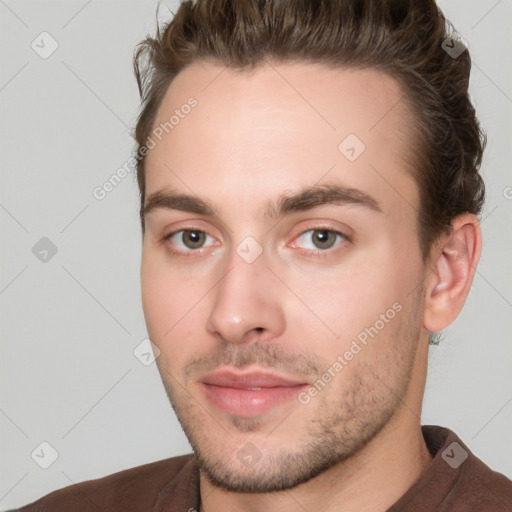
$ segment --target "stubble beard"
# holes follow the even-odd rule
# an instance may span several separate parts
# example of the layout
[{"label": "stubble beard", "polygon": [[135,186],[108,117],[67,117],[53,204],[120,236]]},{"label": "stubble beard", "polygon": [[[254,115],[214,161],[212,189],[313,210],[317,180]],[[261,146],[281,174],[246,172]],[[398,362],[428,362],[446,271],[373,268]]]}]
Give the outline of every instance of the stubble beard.
[{"label": "stubble beard", "polygon": [[[393,339],[391,349],[370,363],[357,363],[351,368],[350,381],[343,383],[345,369],[341,371],[325,389],[305,405],[298,403],[288,417],[283,417],[279,426],[268,435],[269,428],[261,420],[250,418],[228,417],[228,425],[221,426],[226,420],[211,417],[195,397],[169,379],[164,378],[167,372],[159,367],[163,383],[172,406],[197,458],[201,472],[213,484],[228,491],[244,493],[265,493],[286,490],[308,481],[332,467],[345,461],[364,448],[389,422],[399,409],[407,392],[413,367],[416,342],[419,338],[421,325],[416,314],[417,302],[411,310],[402,312],[403,317],[394,324],[387,325],[390,330],[385,334]],[[243,437],[258,448],[260,457],[254,465],[244,466],[237,454],[244,441]],[[270,439],[279,437],[284,441],[279,449]],[[378,337],[369,343],[380,343]]]}]

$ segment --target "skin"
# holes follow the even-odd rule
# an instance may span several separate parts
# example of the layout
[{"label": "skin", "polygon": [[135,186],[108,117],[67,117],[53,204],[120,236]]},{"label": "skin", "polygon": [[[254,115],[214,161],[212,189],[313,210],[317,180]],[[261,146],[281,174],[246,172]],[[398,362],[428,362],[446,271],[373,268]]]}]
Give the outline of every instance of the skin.
[{"label": "skin", "polygon": [[[421,434],[420,419],[428,356],[428,330],[441,331],[458,316],[469,290],[482,245],[477,219],[468,213],[454,219],[452,232],[436,241],[426,262],[421,258],[417,221],[420,194],[408,168],[413,156],[409,125],[411,115],[397,82],[378,70],[331,69],[314,63],[266,63],[252,72],[227,70],[220,64],[196,62],[180,72],[169,87],[155,120],[155,128],[193,95],[199,104],[151,149],[146,160],[146,199],[156,192],[173,192],[201,198],[216,209],[215,216],[159,207],[146,214],[141,273],[143,306],[150,338],[160,351],[157,363],[169,399],[200,462],[201,511],[295,511],[302,506],[305,510],[383,511],[393,504],[415,481],[432,459]],[[401,308],[306,405],[295,398],[254,417],[231,416],[217,409],[206,397],[200,380],[208,372],[220,367],[241,370],[269,369],[312,385],[348,350],[357,336],[396,304]],[[310,186],[337,184],[364,192],[378,202],[381,212],[355,203],[327,204],[270,219],[266,203]],[[337,148],[348,134],[356,134],[367,148],[355,161],[349,161]],[[248,235],[254,238],[262,249],[261,255],[249,264],[235,250]],[[249,465],[240,456],[249,450],[256,462]],[[197,232],[183,239],[185,229]]]}]

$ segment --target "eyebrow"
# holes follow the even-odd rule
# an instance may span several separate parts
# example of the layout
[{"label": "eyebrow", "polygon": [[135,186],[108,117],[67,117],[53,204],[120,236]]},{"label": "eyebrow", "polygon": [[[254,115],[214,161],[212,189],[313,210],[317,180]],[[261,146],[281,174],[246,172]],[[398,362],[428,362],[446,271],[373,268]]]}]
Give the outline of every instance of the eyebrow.
[{"label": "eyebrow", "polygon": [[[304,188],[293,194],[285,194],[267,204],[264,213],[264,217],[272,219],[296,212],[305,211],[316,207],[332,205],[346,205],[351,204],[360,206],[376,212],[382,213],[382,209],[376,199],[366,193],[354,188],[348,188],[338,184],[326,184]],[[219,212],[210,204],[197,196],[161,190],[151,194],[146,199],[143,211],[144,217],[156,209],[173,209],[208,216],[219,216]]]}]

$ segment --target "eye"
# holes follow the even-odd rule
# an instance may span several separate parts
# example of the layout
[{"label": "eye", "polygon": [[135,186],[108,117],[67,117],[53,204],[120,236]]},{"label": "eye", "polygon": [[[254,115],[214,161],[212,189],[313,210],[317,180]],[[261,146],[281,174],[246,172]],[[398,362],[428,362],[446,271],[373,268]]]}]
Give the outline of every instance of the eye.
[{"label": "eye", "polygon": [[208,238],[214,240],[211,236],[204,232],[199,230],[182,230],[173,232],[164,237],[164,240],[168,241],[171,246],[171,252],[179,254],[184,253],[189,253],[199,249],[206,247],[205,243]]},{"label": "eye", "polygon": [[[348,240],[348,237],[342,233],[331,229],[318,228],[312,229],[303,232],[296,240],[303,242],[299,244],[301,248],[311,250],[317,252],[323,252],[335,246],[336,242],[340,243],[344,240]],[[298,246],[295,241],[292,247]]]},{"label": "eye", "polygon": [[[170,233],[164,237],[164,241],[168,243],[170,252],[177,255],[192,256],[196,253],[202,254],[201,249],[211,246],[215,246],[215,239],[203,231],[196,229],[185,229],[176,231]],[[349,241],[349,237],[340,232],[332,229],[318,227],[318,228],[307,230],[297,237],[295,242],[291,246],[303,249],[313,254],[324,253],[345,241]],[[211,242],[207,245],[208,240]]]}]

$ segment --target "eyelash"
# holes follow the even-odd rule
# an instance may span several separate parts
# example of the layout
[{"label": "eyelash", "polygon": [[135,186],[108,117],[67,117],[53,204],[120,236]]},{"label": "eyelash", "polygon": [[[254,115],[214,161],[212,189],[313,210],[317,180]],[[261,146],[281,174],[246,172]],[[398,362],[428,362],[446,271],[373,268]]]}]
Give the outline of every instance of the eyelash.
[{"label": "eyelash", "polygon": [[[307,233],[312,232],[324,231],[335,235],[341,237],[341,242],[331,248],[314,250],[310,249],[296,249],[301,252],[305,252],[307,256],[319,259],[326,257],[341,250],[339,247],[343,241],[351,242],[351,238],[342,232],[327,226],[314,226],[302,231],[294,240],[299,239]],[[168,250],[171,254],[188,258],[189,257],[197,257],[203,253],[202,249],[206,249],[203,247],[183,251],[174,249],[171,244],[167,244],[170,246]],[[185,228],[173,231],[163,237],[162,241],[167,242],[175,235],[187,231],[192,232],[203,233],[210,237],[204,230],[191,228]]]}]

